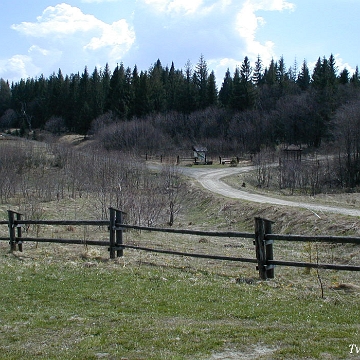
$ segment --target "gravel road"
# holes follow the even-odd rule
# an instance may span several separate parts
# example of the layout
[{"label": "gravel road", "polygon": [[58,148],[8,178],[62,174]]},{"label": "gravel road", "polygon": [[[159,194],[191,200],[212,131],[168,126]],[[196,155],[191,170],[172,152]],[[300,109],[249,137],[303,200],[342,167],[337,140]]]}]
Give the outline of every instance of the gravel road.
[{"label": "gravel road", "polygon": [[284,206],[298,207],[310,210],[314,212],[329,212],[352,216],[360,216],[360,209],[352,208],[346,208],[327,206],[310,203],[290,201],[264,195],[252,193],[243,188],[237,189],[228,185],[222,181],[222,178],[232,175],[236,175],[253,170],[254,170],[254,166],[238,167],[225,167],[222,169],[200,168],[194,167],[182,167],[181,170],[183,174],[196,179],[205,189],[232,199],[240,199],[260,203],[265,203]]}]

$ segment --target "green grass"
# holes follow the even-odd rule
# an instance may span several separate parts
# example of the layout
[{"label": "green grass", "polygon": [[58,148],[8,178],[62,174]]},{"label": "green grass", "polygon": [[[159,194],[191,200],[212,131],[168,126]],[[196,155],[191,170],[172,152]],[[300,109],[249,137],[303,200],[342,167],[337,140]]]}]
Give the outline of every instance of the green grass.
[{"label": "green grass", "polygon": [[[355,343],[359,347],[360,290],[358,273],[321,270],[320,274],[326,298],[322,298],[316,271],[307,272],[303,269],[276,267],[274,280],[257,281],[258,275],[254,264],[244,264],[178,257],[125,250],[123,259],[110,261],[106,248],[88,248],[82,246],[24,243],[24,253],[9,254],[7,241],[0,244],[0,359],[104,359],[209,360],[212,353],[217,353],[217,358],[230,359],[230,352],[236,353],[238,358],[258,359],[348,359],[357,356],[349,354],[349,345]],[[343,217],[335,214],[320,214],[321,218],[309,212],[263,204],[254,204],[224,198],[206,193],[196,185],[191,185],[188,197],[182,202],[184,208],[175,221],[174,227],[211,230],[253,231],[255,215],[275,220],[273,233],[358,234],[359,219]],[[144,232],[125,232],[125,243],[180,251],[201,252],[219,255],[254,257],[255,253],[251,239],[238,240],[206,238],[199,239],[191,236],[164,235]],[[9,205],[0,205],[1,218],[6,220],[8,207],[30,215],[40,209],[44,219],[56,218],[77,219],[97,218],[91,197],[41,203],[38,208],[16,201]],[[276,242],[274,248],[276,260],[316,261],[317,251],[308,244]],[[40,237],[108,239],[107,230],[87,227],[67,229],[41,226]],[[357,246],[337,246],[332,248],[319,245],[319,262],[358,264],[360,253]],[[30,226],[27,235],[34,238],[36,230]],[[335,283],[351,286],[333,289]],[[8,228],[4,226],[0,233],[8,235]]]},{"label": "green grass", "polygon": [[256,346],[272,349],[270,358],[283,359],[300,358],[323,359],[349,359],[349,345],[359,340],[360,307],[356,293],[329,292],[325,300],[321,298],[318,291],[306,290],[299,285],[293,286],[288,282],[282,283],[279,279],[268,282],[256,281],[252,284],[236,282],[232,278],[204,272],[161,266],[137,265],[124,266],[119,262],[99,262],[88,268],[83,260],[67,262],[53,262],[46,258],[40,261],[21,261],[15,256],[7,254],[1,256],[0,267],[1,274],[0,281],[2,305],[0,309],[0,350],[2,359],[96,359],[101,357],[115,359],[209,359],[212,352],[221,352],[225,349],[251,354]]}]

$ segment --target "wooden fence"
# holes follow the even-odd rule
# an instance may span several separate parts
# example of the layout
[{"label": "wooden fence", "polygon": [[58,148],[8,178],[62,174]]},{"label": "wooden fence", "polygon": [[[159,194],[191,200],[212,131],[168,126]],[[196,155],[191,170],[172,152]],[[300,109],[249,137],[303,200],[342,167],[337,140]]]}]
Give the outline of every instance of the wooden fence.
[{"label": "wooden fence", "polygon": [[[201,258],[252,263],[257,264],[260,278],[264,280],[274,278],[274,266],[283,266],[356,271],[360,271],[360,266],[288,261],[274,260],[274,251],[273,247],[274,241],[319,242],[343,244],[348,243],[360,245],[360,237],[322,236],[282,235],[272,233],[272,222],[259,217],[255,218],[255,233],[243,232],[217,232],[193,230],[166,228],[157,228],[124,224],[124,212],[110,207],[110,215],[109,220],[25,220],[20,213],[8,210],[8,221],[0,221],[0,225],[7,225],[9,229],[9,237],[0,237],[0,240],[9,241],[11,251],[23,251],[23,242],[42,242],[72,244],[82,244],[108,247],[110,258],[122,257],[124,249],[133,249],[159,253]],[[177,234],[232,238],[245,238],[252,239],[255,246],[255,258],[230,257],[211,254],[209,255],[183,252],[123,244],[123,232],[130,229],[158,232],[163,232]],[[102,226],[107,226],[109,231],[109,241],[99,240],[61,239],[47,238],[35,238],[23,237],[22,228],[28,225],[54,225],[77,226],[85,225]]]}]

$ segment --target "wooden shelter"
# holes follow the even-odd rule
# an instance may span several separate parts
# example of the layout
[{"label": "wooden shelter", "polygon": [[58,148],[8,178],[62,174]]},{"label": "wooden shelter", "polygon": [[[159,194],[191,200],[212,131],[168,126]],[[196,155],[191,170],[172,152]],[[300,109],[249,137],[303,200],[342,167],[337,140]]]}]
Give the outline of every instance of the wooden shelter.
[{"label": "wooden shelter", "polygon": [[302,151],[301,145],[296,145],[292,144],[287,146],[283,149],[283,157],[282,155],[283,160],[290,160],[297,161],[301,161]]},{"label": "wooden shelter", "polygon": [[194,158],[194,162],[197,164],[207,164],[207,156],[206,158],[207,148],[205,147],[197,146],[193,146]]}]

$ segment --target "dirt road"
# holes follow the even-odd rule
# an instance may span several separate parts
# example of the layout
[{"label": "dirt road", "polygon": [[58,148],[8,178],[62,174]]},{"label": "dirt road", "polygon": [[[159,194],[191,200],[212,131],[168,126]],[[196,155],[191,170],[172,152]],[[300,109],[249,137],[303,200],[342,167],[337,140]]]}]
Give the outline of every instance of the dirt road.
[{"label": "dirt road", "polygon": [[226,167],[222,169],[201,168],[193,167],[186,167],[180,168],[184,175],[194,178],[205,188],[213,192],[229,198],[238,199],[260,203],[265,203],[277,205],[304,208],[316,212],[329,212],[352,216],[360,216],[360,209],[352,208],[354,209],[319,205],[312,203],[298,202],[280,199],[275,197],[271,197],[264,195],[252,193],[243,188],[239,189],[234,188],[221,181],[224,177],[236,174],[240,174],[249,171],[254,170],[254,166],[248,166],[244,167]]}]

